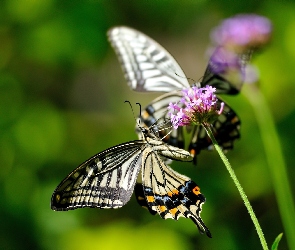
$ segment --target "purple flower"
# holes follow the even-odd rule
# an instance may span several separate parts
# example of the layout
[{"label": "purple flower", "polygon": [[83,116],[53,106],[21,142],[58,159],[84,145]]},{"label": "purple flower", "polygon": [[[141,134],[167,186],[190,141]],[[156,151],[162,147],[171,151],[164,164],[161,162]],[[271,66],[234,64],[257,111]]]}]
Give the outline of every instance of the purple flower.
[{"label": "purple flower", "polygon": [[229,18],[223,21],[218,27],[214,29],[211,36],[213,41],[217,44],[226,47],[231,48],[235,51],[240,52],[246,49],[251,48],[258,48],[265,44],[269,41],[271,33],[272,27],[271,22],[266,18],[258,15],[252,14],[244,14],[242,15],[238,15],[232,18]]},{"label": "purple flower", "polygon": [[244,61],[240,58],[244,55],[240,55],[226,48],[220,46],[215,49],[210,57],[208,67],[211,72],[217,75],[222,78],[229,83],[239,92],[246,78],[249,78],[245,75],[249,72],[244,70],[248,61]]},{"label": "purple flower", "polygon": [[223,111],[224,103],[219,103],[217,98],[214,92],[217,90],[211,86],[207,86],[203,88],[194,87],[182,90],[183,96],[179,103],[170,103],[168,109],[170,110],[169,113],[173,126],[176,130],[180,126],[185,126],[190,124],[194,124],[198,125],[203,124],[209,124],[213,122]]},{"label": "purple flower", "polygon": [[217,47],[213,52],[210,58],[210,70],[215,73],[218,74],[222,74],[226,73],[230,70],[240,70],[241,67],[240,60],[237,54],[223,47]]}]

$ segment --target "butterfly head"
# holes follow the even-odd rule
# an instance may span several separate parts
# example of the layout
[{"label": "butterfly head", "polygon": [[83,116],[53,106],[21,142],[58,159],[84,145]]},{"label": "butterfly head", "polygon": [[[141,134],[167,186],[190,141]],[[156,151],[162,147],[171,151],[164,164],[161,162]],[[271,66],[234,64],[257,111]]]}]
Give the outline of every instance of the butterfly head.
[{"label": "butterfly head", "polygon": [[158,140],[159,136],[159,135],[158,131],[153,128],[152,127],[148,128],[141,126],[138,123],[138,126],[142,134],[142,138],[146,139],[149,138],[155,139]]}]

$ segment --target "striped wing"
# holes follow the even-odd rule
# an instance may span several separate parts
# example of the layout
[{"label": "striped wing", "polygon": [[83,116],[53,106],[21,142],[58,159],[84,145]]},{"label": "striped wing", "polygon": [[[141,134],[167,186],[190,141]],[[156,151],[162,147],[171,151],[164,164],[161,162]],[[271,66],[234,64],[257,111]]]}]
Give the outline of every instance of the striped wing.
[{"label": "striped wing", "polygon": [[211,233],[202,220],[200,216],[202,205],[205,201],[205,197],[201,194],[198,185],[189,178],[180,174],[172,169],[162,161],[159,155],[155,150],[147,148],[143,153],[142,158],[142,185],[137,184],[136,189],[137,199],[140,205],[148,207],[149,211],[153,214],[157,213],[164,219],[172,218],[172,219],[177,220],[181,217],[190,218],[197,226],[202,233],[206,233],[208,237],[211,237]]},{"label": "striped wing", "polygon": [[134,91],[153,92],[169,92],[175,90],[190,87],[184,73],[177,62],[175,60],[164,48],[155,41],[146,35],[136,30],[126,27],[114,27],[108,31],[108,37],[119,59],[129,85]]},{"label": "striped wing", "polygon": [[119,208],[123,206],[129,201],[134,189],[135,182],[141,166],[140,164],[142,147],[146,144],[144,141],[131,141],[133,142],[124,143],[108,149],[94,156],[79,166],[66,177],[55,190],[51,199],[51,208],[54,210],[69,210],[86,207],[105,208]]}]

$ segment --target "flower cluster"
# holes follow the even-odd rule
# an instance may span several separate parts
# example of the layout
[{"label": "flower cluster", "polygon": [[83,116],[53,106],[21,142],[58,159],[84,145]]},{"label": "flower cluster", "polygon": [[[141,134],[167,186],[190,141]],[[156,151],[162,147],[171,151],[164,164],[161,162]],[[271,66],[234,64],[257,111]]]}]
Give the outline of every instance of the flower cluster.
[{"label": "flower cluster", "polygon": [[217,90],[211,86],[207,86],[203,88],[194,87],[182,90],[183,96],[179,103],[170,103],[168,108],[170,111],[169,113],[173,127],[176,129],[180,126],[185,126],[191,124],[199,125],[202,124],[209,124],[213,122],[223,111],[224,103],[219,103],[217,98],[214,92]]},{"label": "flower cluster", "polygon": [[221,25],[214,29],[212,33],[212,40],[217,44],[222,46],[226,46],[231,49],[242,52],[246,49],[251,48],[258,48],[264,45],[269,41],[271,33],[272,27],[271,22],[267,18],[260,16],[252,14],[245,14],[243,15],[238,15],[232,18],[229,18],[223,21]]},{"label": "flower cluster", "polygon": [[258,76],[257,71],[254,66],[248,64],[253,52],[264,45],[270,40],[272,28],[271,23],[267,18],[252,14],[243,15],[240,15],[224,20],[219,26],[215,28],[211,34],[211,37],[214,44],[217,44],[217,48],[213,52],[210,59],[211,62],[210,69],[213,73],[218,74],[236,87],[239,91],[245,79],[248,83],[258,81]]}]

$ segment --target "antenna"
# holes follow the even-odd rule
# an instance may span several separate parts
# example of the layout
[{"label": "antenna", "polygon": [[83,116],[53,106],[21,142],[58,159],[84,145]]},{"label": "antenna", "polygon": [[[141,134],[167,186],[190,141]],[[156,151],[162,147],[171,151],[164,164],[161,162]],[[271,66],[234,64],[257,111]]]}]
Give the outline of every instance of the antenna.
[{"label": "antenna", "polygon": [[[123,103],[129,103],[130,107],[132,111],[133,117],[137,125],[140,127],[140,119],[136,119],[133,108],[130,102],[130,101],[127,100]],[[140,115],[141,113],[141,104],[140,103],[136,103],[138,106],[139,104],[140,110]]]},{"label": "antenna", "polygon": [[134,111],[132,106],[130,102],[131,101],[125,100],[124,103],[129,103],[130,107],[131,108],[134,119],[135,119]]},{"label": "antenna", "polygon": [[141,104],[137,102],[136,104],[139,105],[140,110],[139,114],[141,114]]},{"label": "antenna", "polygon": [[179,74],[175,73],[175,75],[177,75],[179,77],[184,78],[188,80],[193,81],[195,84],[196,81],[194,79],[186,77],[187,76],[180,76]]},{"label": "antenna", "polygon": [[[140,128],[141,126],[140,127],[141,119],[142,118],[138,118],[137,120],[137,124]],[[139,115],[140,117],[141,113],[141,104],[139,103],[135,103],[138,105],[139,105],[140,110]]]}]

